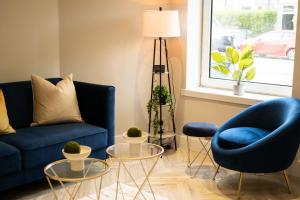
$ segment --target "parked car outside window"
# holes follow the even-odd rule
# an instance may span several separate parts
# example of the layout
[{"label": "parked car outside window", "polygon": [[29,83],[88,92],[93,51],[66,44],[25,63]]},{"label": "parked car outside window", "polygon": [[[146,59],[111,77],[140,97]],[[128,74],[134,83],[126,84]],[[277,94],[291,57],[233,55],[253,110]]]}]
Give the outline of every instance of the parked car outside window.
[{"label": "parked car outside window", "polygon": [[247,44],[249,44],[253,46],[254,52],[256,55],[263,56],[278,57],[282,57],[287,58],[291,60],[294,60],[295,54],[295,35],[296,37],[295,31],[287,30],[282,30],[280,31],[273,31],[265,33],[254,38],[249,39],[244,41],[240,46],[240,48],[242,48]]}]

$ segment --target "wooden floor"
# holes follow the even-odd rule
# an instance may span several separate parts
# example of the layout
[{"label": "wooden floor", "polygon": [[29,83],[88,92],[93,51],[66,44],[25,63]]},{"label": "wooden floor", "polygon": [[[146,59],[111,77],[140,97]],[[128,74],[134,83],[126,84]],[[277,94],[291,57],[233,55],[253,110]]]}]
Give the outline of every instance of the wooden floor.
[{"label": "wooden floor", "polygon": [[[214,167],[207,161],[195,178],[190,177],[190,170],[186,166],[186,151],[180,148],[177,152],[167,152],[160,160],[156,168],[151,177],[151,182],[156,195],[169,200],[209,200],[236,199],[237,186],[239,174],[222,168],[215,181],[211,180],[214,173]],[[288,194],[286,186],[282,175],[278,173],[276,174],[257,175],[247,174],[244,177],[244,186],[241,195],[243,200],[285,200],[300,199],[300,180],[290,176],[291,186],[292,184],[293,194]],[[18,199],[23,200],[27,199],[38,200],[49,200],[54,199],[45,180],[13,189],[0,194],[0,200]],[[107,187],[115,183],[115,171],[113,170],[104,178],[104,187]],[[80,198],[94,192],[89,181],[81,189],[79,193]],[[129,167],[136,177],[141,177],[143,171],[134,163],[129,163]],[[67,199],[66,195],[64,194],[63,190],[59,190],[60,198]],[[129,180],[129,177],[123,172],[122,180]],[[191,171],[195,172],[196,167],[193,167]],[[117,166],[113,163],[112,167],[113,169]],[[59,189],[59,184],[55,187]],[[146,186],[145,190],[150,190]],[[149,161],[148,166],[150,166]]]}]

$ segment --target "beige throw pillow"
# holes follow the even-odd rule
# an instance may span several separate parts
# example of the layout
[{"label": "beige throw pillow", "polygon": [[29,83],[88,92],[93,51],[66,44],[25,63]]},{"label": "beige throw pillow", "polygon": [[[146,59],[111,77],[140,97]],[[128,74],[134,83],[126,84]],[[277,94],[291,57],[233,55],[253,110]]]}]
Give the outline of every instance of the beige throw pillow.
[{"label": "beige throw pillow", "polygon": [[73,78],[72,73],[60,81],[55,85],[41,77],[34,75],[31,76],[33,96],[33,121],[32,126],[38,125],[49,124],[61,123],[66,122],[81,122],[83,121],[80,114],[76,93],[72,78]]}]

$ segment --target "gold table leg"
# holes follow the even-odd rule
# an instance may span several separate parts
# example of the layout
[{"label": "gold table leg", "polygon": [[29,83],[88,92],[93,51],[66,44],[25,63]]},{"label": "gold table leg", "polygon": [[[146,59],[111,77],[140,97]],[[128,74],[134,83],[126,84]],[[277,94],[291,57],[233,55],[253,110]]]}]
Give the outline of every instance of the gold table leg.
[{"label": "gold table leg", "polygon": [[[138,189],[139,191],[143,191],[142,190],[146,182],[148,182],[150,186],[150,189],[151,187],[150,183],[149,178],[151,174],[159,160],[160,156],[157,156],[156,160],[155,161],[152,166],[148,172],[148,173],[145,174],[146,176],[144,180]],[[137,192],[137,193],[133,199],[135,200],[138,197],[139,193],[143,194],[141,193],[143,192]],[[151,188],[152,196],[155,198],[155,196],[152,190]]]},{"label": "gold table leg", "polygon": [[211,148],[210,146],[209,148],[206,146],[210,144],[210,141],[208,141],[205,143],[200,139],[202,138],[198,138],[200,143],[202,146],[201,150],[194,156],[192,160],[191,161],[191,157],[190,152],[191,154],[190,145],[190,141],[189,136],[187,136],[187,140],[188,160],[187,167],[189,168],[190,174],[191,176],[191,167],[192,165],[203,151],[205,152],[205,154],[203,160],[201,162],[200,166],[198,166],[198,167],[195,174],[192,176],[195,177],[200,169],[203,165],[203,164],[207,157],[208,157],[214,166],[215,170],[217,168],[215,163],[213,159],[210,154]]},{"label": "gold table leg", "polygon": [[[142,196],[144,200],[148,200],[147,199],[143,193],[142,190],[146,183],[148,183],[151,192],[154,200],[156,200],[156,198],[152,187],[150,183],[149,178],[151,174],[158,162],[160,157],[160,154],[156,159],[151,167],[148,172],[147,172],[145,167],[141,160],[139,160],[139,163],[145,175],[145,177],[140,186],[134,178],[130,171],[122,160],[118,160],[117,178],[117,182],[116,195],[115,200],[119,199],[118,198],[118,193],[120,187],[120,191],[121,189],[120,178],[120,172],[121,166],[129,176],[132,181],[138,190],[133,199],[133,200],[137,199],[140,194]],[[122,195],[123,195],[123,192],[121,190]],[[124,200],[124,195],[123,198]]]},{"label": "gold table leg", "polygon": [[47,175],[46,178],[50,187],[53,194],[56,200],[58,200],[58,197],[55,191],[51,182],[51,181]]},{"label": "gold table leg", "polygon": [[96,195],[96,199],[99,200],[100,200],[101,196],[102,182],[102,178],[104,177],[100,177],[100,183],[98,188],[97,183],[97,179],[94,179],[94,183]]},{"label": "gold table leg", "polygon": [[[147,177],[147,181],[149,186],[154,200],[156,200],[156,198],[153,191],[152,187],[148,178]],[[143,164],[141,160],[140,163],[140,164],[142,168],[145,175],[146,177],[147,175],[147,173]]]},{"label": "gold table leg", "polygon": [[199,138],[199,140],[203,147],[206,152],[207,155],[208,153],[208,156],[215,168],[216,169],[217,168],[214,161],[211,156],[210,153],[211,149],[211,145],[208,149],[206,147],[208,143],[209,145],[209,140],[204,146],[204,144],[201,140],[201,138]]},{"label": "gold table leg", "polygon": [[139,186],[132,175],[129,170],[126,166],[124,162],[121,161],[121,165],[122,164],[124,169],[125,169],[126,172],[129,176],[135,185],[138,189],[137,195],[136,193],[134,200],[138,195],[139,194],[141,194],[144,199],[147,200],[143,193],[142,192]]},{"label": "gold table leg", "polygon": [[[189,166],[191,167],[191,166],[196,160],[199,156],[199,155],[206,149],[202,147],[201,149],[193,159],[193,160],[188,163]],[[209,141],[205,144],[205,148],[207,145],[208,143],[209,145]],[[202,145],[203,147],[203,142]],[[189,147],[190,149],[190,144]]]},{"label": "gold table leg", "polygon": [[[69,200],[75,200],[75,199],[82,184],[82,180],[81,182],[76,183],[72,191],[69,191],[69,190],[64,184],[61,180],[58,180],[58,181],[62,187],[68,195],[69,196]],[[54,195],[56,200],[58,200],[58,197],[55,190],[54,189],[50,179],[48,176],[46,176],[47,180],[52,192],[53,192]]]},{"label": "gold table leg", "polygon": [[115,200],[119,199],[118,198],[119,186],[120,185],[119,180],[120,180],[119,177],[120,179],[120,174],[121,162],[118,162],[117,175],[117,184],[116,188],[117,186],[116,191],[116,195]]},{"label": "gold table leg", "polygon": [[188,156],[188,165],[187,165],[190,169],[191,165],[190,162],[191,164],[190,159],[190,147],[189,142],[189,138],[187,135],[187,142]]}]

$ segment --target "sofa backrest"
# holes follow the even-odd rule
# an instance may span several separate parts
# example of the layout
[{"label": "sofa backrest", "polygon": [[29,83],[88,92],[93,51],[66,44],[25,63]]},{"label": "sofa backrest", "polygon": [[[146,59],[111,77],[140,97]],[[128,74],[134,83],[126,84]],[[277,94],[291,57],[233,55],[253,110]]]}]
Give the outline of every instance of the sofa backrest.
[{"label": "sofa backrest", "polygon": [[[33,99],[32,92],[31,81],[23,81],[19,82],[5,83],[0,83],[0,89],[2,89],[5,99],[8,115],[10,122],[10,123],[15,129],[27,127],[32,123],[33,115]],[[54,84],[55,84],[61,79],[57,78],[50,78],[52,79],[47,79]]]}]

